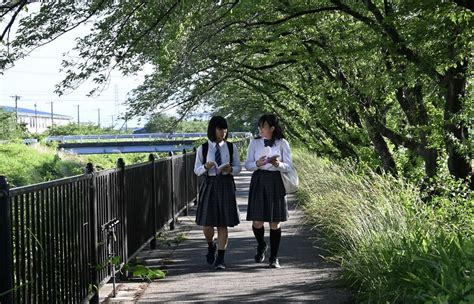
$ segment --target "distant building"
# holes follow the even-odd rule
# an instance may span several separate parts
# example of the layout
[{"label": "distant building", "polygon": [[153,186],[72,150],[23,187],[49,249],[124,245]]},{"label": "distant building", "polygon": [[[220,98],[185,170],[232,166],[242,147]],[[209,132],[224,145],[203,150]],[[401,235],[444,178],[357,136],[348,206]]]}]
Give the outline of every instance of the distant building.
[{"label": "distant building", "polygon": [[[49,126],[50,128],[52,124],[60,126],[69,124],[73,119],[73,117],[59,114],[41,111],[37,111],[30,109],[22,108],[18,108],[18,123],[22,123],[25,124],[29,132],[34,133],[42,133],[46,131]],[[0,106],[0,108],[7,112],[15,113],[15,107],[5,106]]]}]

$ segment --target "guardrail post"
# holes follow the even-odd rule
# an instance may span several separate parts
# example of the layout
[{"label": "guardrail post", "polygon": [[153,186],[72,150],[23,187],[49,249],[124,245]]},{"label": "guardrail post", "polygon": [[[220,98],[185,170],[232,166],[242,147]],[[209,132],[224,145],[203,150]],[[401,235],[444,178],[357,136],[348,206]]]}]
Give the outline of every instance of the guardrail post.
[{"label": "guardrail post", "polygon": [[183,154],[184,170],[185,174],[184,175],[184,189],[185,195],[184,193],[186,208],[184,211],[184,215],[187,216],[188,214],[188,203],[189,205],[188,196],[188,191],[189,193],[188,184],[188,174],[186,149],[183,149]]},{"label": "guardrail post", "polygon": [[98,304],[99,302],[99,295],[98,290],[99,286],[98,271],[98,234],[97,211],[96,188],[96,180],[92,163],[87,163],[86,169],[86,173],[91,175],[89,183],[90,216],[89,220],[90,226],[90,246],[91,250],[90,261],[90,284],[92,288],[93,295],[89,303]]},{"label": "guardrail post", "polygon": [[153,238],[150,243],[150,248],[152,249],[156,249],[156,233],[157,235],[156,226],[156,191],[155,170],[155,162],[156,158],[153,154],[149,154],[149,160],[151,163],[152,168],[151,173],[151,183],[152,187],[151,191],[152,199],[152,213],[153,215],[152,220],[153,230],[152,228],[153,234]]},{"label": "guardrail post", "polygon": [[0,303],[5,304],[13,303],[13,253],[11,221],[10,201],[9,194],[9,187],[7,179],[5,176],[0,176],[0,270]]},{"label": "guardrail post", "polygon": [[[123,263],[126,263],[128,260],[128,236],[127,219],[128,221],[127,212],[127,201],[125,195],[125,182],[126,184],[125,175],[125,163],[123,158],[118,158],[117,162],[117,166],[120,170],[119,179],[118,178],[119,195],[120,199],[119,206],[121,209],[121,227],[122,233],[121,235],[123,243],[123,248],[122,255]],[[128,275],[128,271],[124,271],[126,272],[121,272],[121,276],[125,279]]]},{"label": "guardrail post", "polygon": [[[194,180],[195,178],[196,188],[196,194],[194,198],[194,205],[195,207],[198,203],[199,195],[199,176],[193,174]],[[196,159],[198,157],[197,154],[197,148],[195,147],[193,147],[193,151],[195,155]]]},{"label": "guardrail post", "polygon": [[172,216],[172,220],[170,224],[170,230],[174,230],[175,228],[175,200],[174,173],[174,159],[172,151],[170,151],[169,154],[171,165],[170,164],[171,170],[170,176],[171,186],[171,202]]}]

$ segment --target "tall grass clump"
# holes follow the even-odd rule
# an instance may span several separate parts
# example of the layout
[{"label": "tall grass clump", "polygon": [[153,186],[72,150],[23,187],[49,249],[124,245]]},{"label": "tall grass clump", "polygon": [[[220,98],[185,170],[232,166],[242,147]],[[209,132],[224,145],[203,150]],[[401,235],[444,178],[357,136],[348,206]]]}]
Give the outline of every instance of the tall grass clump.
[{"label": "tall grass clump", "polygon": [[421,201],[419,190],[408,183],[390,176],[367,172],[361,173],[347,165],[341,165],[298,150],[295,154],[295,161],[301,180],[299,198],[303,205],[309,222],[324,238],[332,259],[341,264],[344,277],[357,292],[359,301],[370,303],[474,303],[474,219],[473,214],[474,208],[472,196],[441,198],[429,203]]}]

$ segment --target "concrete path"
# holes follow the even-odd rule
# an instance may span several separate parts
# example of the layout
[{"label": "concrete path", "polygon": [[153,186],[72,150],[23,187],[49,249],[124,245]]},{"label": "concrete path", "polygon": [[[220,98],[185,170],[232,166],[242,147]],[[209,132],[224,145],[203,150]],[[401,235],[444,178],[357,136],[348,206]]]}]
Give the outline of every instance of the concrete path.
[{"label": "concrete path", "polygon": [[[155,250],[144,250],[138,258],[144,265],[157,266],[168,272],[165,279],[148,282],[122,282],[118,284],[118,295],[114,298],[109,297],[112,285],[107,285],[101,289],[101,303],[138,303],[175,302],[257,302],[265,301],[280,302],[353,303],[353,297],[341,284],[338,279],[339,271],[335,265],[327,262],[320,256],[325,254],[311,238],[311,233],[302,223],[302,213],[298,208],[294,198],[289,197],[290,207],[290,219],[283,224],[281,245],[279,255],[281,269],[268,269],[267,258],[263,264],[256,264],[253,260],[256,248],[256,242],[253,236],[250,222],[245,222],[248,190],[251,173],[244,171],[236,178],[238,201],[242,219],[241,224],[229,230],[229,243],[225,258],[227,266],[226,271],[216,271],[213,267],[206,264],[205,257],[207,246],[200,228],[194,224],[195,207],[190,208],[189,216],[181,216],[175,231],[163,231],[159,248]],[[269,231],[266,225],[265,239],[269,244]]]}]

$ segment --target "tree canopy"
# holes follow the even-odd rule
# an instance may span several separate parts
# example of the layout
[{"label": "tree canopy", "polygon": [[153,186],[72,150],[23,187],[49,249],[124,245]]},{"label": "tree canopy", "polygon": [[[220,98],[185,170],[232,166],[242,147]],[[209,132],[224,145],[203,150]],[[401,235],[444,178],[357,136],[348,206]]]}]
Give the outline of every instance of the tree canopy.
[{"label": "tree canopy", "polygon": [[27,129],[25,124],[16,124],[16,118],[15,113],[5,111],[4,109],[0,108],[0,141],[9,140],[28,137],[29,133]]},{"label": "tree canopy", "polygon": [[146,132],[179,133],[188,133],[207,132],[207,121],[199,120],[186,120],[184,121],[172,116],[169,116],[163,113],[154,113],[149,119],[145,126]]},{"label": "tree canopy", "polygon": [[[0,67],[4,67],[30,51],[87,20],[95,20],[89,35],[79,38],[73,53],[81,59],[65,59],[63,66],[68,75],[58,86],[58,94],[74,89],[86,79],[92,79],[99,87],[106,82],[112,69],[118,69],[125,74],[133,74],[149,64],[155,67],[128,100],[129,115],[140,115],[176,107],[183,116],[203,104],[213,105],[216,111],[238,121],[251,121],[262,112],[273,112],[280,116],[286,127],[287,134],[321,154],[364,161],[393,174],[406,174],[404,165],[422,163],[426,176],[433,177],[440,171],[440,163],[446,159],[450,173],[457,178],[474,180],[472,172],[472,134],[474,103],[472,95],[473,23],[473,5],[471,1],[426,0],[420,1],[383,0],[237,1],[125,1],[97,0],[86,3],[72,1],[44,4],[39,13],[27,16],[20,21],[19,35],[10,42],[2,35],[3,47],[0,54]],[[12,17],[25,1],[11,1],[17,5],[14,9],[2,4],[2,18]]]}]

